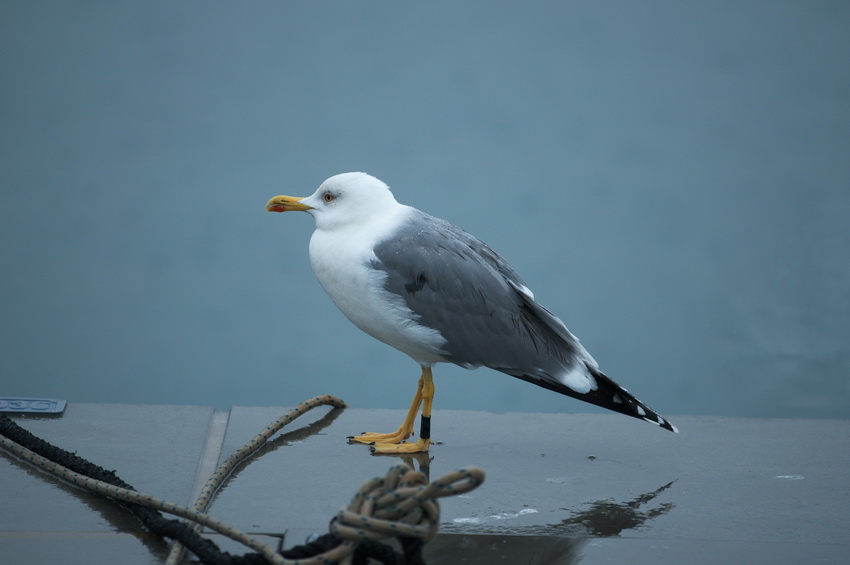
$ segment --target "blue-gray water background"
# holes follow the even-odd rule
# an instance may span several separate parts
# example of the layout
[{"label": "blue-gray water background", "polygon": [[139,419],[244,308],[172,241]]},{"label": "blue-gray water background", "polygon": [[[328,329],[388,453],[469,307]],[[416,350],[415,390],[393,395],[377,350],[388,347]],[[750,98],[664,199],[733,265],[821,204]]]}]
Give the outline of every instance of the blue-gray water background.
[{"label": "blue-gray water background", "polygon": [[[323,392],[338,395],[356,407],[407,407],[419,370],[410,359],[360,333],[333,307],[310,271],[306,248],[314,224],[307,214],[268,214],[263,205],[274,194],[306,195],[331,174],[359,169],[388,181],[398,200],[459,224],[501,252],[523,275],[541,302],[562,318],[611,376],[660,412],[773,417],[850,417],[850,3],[842,1],[572,2],[55,2],[6,0],[0,6],[0,184],[2,195],[0,234],[0,394],[58,397],[74,401],[230,405],[288,405]],[[594,408],[486,369],[471,372],[443,364],[436,369],[436,408],[512,411],[588,411]]]}]

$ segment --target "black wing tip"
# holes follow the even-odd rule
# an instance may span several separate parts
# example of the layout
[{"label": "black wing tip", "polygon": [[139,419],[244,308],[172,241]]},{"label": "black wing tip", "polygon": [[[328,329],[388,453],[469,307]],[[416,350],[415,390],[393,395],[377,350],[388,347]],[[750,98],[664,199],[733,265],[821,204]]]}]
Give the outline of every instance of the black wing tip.
[{"label": "black wing tip", "polygon": [[596,368],[586,364],[587,368],[597,381],[597,388],[585,393],[579,393],[567,386],[553,380],[545,380],[536,375],[508,369],[497,369],[507,374],[561,394],[631,417],[648,422],[674,433],[679,433],[678,428],[631,394],[625,389]]},{"label": "black wing tip", "polygon": [[609,377],[594,367],[586,364],[587,368],[596,379],[599,386],[606,389],[609,395],[613,392],[610,402],[598,403],[600,406],[649,422],[674,433],[679,433],[678,428],[634,396],[626,389],[618,384]]},{"label": "black wing tip", "polygon": [[656,425],[671,432],[679,434],[678,428],[670,422],[664,418],[655,414],[657,420],[654,420],[648,417],[642,417],[643,420]]}]

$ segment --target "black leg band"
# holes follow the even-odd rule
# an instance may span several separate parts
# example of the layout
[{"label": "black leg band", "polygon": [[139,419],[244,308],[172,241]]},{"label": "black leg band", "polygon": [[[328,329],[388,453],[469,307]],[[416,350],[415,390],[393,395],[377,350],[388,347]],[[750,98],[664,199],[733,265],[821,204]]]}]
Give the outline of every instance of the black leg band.
[{"label": "black leg band", "polygon": [[421,415],[420,426],[420,439],[430,439],[430,426],[431,420],[430,416]]}]

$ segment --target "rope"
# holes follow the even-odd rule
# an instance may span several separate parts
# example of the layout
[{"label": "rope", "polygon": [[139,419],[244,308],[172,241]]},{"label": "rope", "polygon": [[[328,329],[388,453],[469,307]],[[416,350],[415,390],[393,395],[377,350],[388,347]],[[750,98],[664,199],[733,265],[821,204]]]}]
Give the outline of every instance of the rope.
[{"label": "rope", "polygon": [[421,556],[421,547],[436,535],[439,525],[439,507],[437,499],[445,496],[461,494],[477,488],[484,480],[484,473],[480,468],[468,467],[452,472],[429,484],[426,476],[403,465],[395,465],[389,469],[385,477],[372,479],[366,483],[357,491],[348,507],[341,510],[331,523],[330,532],[344,540],[346,548],[356,548],[357,545],[397,537],[401,539],[405,555],[403,563],[423,563]]},{"label": "rope", "polygon": [[478,487],[484,480],[484,471],[474,467],[465,468],[452,472],[429,484],[426,476],[403,465],[392,466],[384,478],[376,478],[366,483],[357,491],[348,507],[339,512],[331,525],[331,532],[346,540],[355,541],[380,540],[389,537],[399,537],[418,538],[428,543],[436,534],[439,526],[439,507],[435,499],[446,496],[462,494]]},{"label": "rope", "polygon": [[274,563],[279,562],[274,559],[274,549],[244,533],[204,514],[182,506],[173,504],[133,490],[122,488],[100,481],[89,478],[57,464],[27,449],[12,443],[3,436],[0,445],[26,461],[46,471],[60,479],[84,488],[98,494],[114,499],[155,509],[193,520],[211,529],[238,541],[261,553],[268,559]]},{"label": "rope", "polygon": [[[346,408],[345,402],[338,398],[330,395],[322,395],[310,399],[293,408],[286,414],[275,420],[249,441],[230,455],[212,474],[201,491],[191,509],[199,512],[205,512],[208,508],[220,486],[235,468],[268,441],[279,430],[310,410],[323,405],[330,405],[336,408]],[[175,565],[179,562],[183,552],[183,545],[178,539],[172,547],[167,559],[164,565]],[[198,522],[194,529],[199,532],[202,526]]]},{"label": "rope", "polygon": [[[0,420],[0,446],[23,460],[44,470],[57,478],[110,498],[127,503],[125,507],[139,519],[141,523],[156,534],[174,539],[180,539],[200,558],[206,563],[236,563],[239,559],[219,550],[213,542],[202,537],[190,526],[182,522],[164,519],[159,513],[151,510],[161,511],[179,516],[216,531],[253,549],[263,556],[262,561],[250,560],[246,562],[261,562],[286,563],[274,548],[230,526],[212,518],[200,511],[163,501],[152,496],[139,493],[115,474],[38,438],[16,424],[3,414]],[[278,430],[312,408],[323,405],[344,407],[345,403],[336,397],[325,395],[304,402],[268,426],[247,444],[238,450],[217,470],[223,472],[219,478],[215,472],[202,491],[199,500],[213,496],[209,488],[211,484],[219,484],[236,465]],[[31,450],[19,444],[30,445]]]},{"label": "rope", "polygon": [[[385,477],[372,479],[359,488],[350,504],[339,512],[331,524],[331,532],[312,543],[280,553],[270,546],[253,537],[209,516],[199,509],[207,507],[221,483],[236,466],[282,427],[312,408],[322,405],[345,406],[340,399],[326,395],[308,400],[268,426],[247,444],[229,456],[208,481],[192,508],[176,505],[136,491],[114,474],[32,435],[4,415],[0,415],[0,447],[63,480],[121,502],[153,533],[182,541],[203,563],[222,564],[250,564],[267,562],[277,565],[322,565],[344,561],[359,564],[374,558],[386,564],[422,563],[421,547],[436,535],[439,524],[439,506],[436,499],[471,491],[484,481],[484,472],[473,466],[452,472],[429,484],[425,475],[402,465],[391,466]],[[236,557],[221,551],[213,542],[202,537],[186,523],[162,518],[158,511],[180,516],[227,536],[260,553]],[[404,555],[399,555],[380,541],[392,537],[399,537]],[[61,459],[67,466],[56,463],[50,459]],[[107,480],[97,480],[86,475],[96,476]]]}]

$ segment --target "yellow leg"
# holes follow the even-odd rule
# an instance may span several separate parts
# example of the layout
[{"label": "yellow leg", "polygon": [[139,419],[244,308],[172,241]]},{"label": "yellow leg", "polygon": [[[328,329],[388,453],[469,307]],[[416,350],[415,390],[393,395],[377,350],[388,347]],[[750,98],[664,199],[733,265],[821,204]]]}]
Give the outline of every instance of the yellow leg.
[{"label": "yellow leg", "polygon": [[358,443],[371,445],[377,443],[398,443],[410,437],[413,433],[413,422],[422,402],[423,377],[420,377],[417,390],[405,419],[401,426],[395,432],[387,433],[376,433],[366,432],[361,435],[348,437],[349,443]]},{"label": "yellow leg", "polygon": [[435,388],[433,382],[432,373],[430,367],[423,367],[421,381],[422,411],[420,425],[420,436],[418,442],[405,442],[393,444],[385,443],[377,443],[371,447],[373,453],[396,454],[427,452],[432,442],[430,436],[430,431],[431,413]]},{"label": "yellow leg", "polygon": [[[395,432],[383,434],[377,433],[366,433],[348,438],[350,443],[370,444],[374,453],[410,453],[427,452],[430,444],[430,419],[434,393],[434,385],[430,367],[422,367],[422,374],[419,380],[417,390],[407,415],[401,426]],[[422,414],[420,428],[420,439],[414,443],[402,441],[413,435],[413,423],[418,412],[422,404]]]}]

